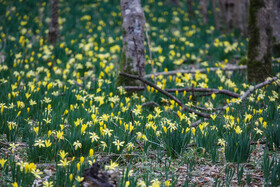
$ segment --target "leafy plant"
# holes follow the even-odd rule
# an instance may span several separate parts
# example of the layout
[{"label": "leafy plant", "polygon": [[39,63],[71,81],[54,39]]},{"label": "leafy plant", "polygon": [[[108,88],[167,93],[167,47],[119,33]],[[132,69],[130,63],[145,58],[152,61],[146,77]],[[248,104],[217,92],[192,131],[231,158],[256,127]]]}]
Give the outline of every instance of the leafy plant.
[{"label": "leafy plant", "polygon": [[231,133],[226,136],[225,156],[226,160],[229,162],[241,163],[245,162],[249,159],[250,155],[250,136],[245,133],[238,134],[234,132]]},{"label": "leafy plant", "polygon": [[163,138],[164,144],[165,149],[166,147],[167,155],[172,157],[174,158],[177,157],[182,154],[186,151],[187,146],[191,139],[191,131],[187,132],[184,132],[186,131],[182,128],[180,127],[177,129],[172,131],[168,130],[167,130],[165,135],[163,136],[166,138]]},{"label": "leafy plant", "polygon": [[238,163],[237,166],[237,173],[238,185],[240,185],[242,180],[244,169],[244,165],[239,166],[241,165]]},{"label": "leafy plant", "polygon": [[226,185],[229,186],[230,186],[230,183],[235,173],[235,168],[229,167],[231,166],[226,166],[225,171],[225,177]]},{"label": "leafy plant", "polygon": [[271,149],[274,144],[277,149],[280,147],[280,124],[270,124],[272,125],[267,125],[267,130],[266,128],[265,134],[267,142],[270,146]]}]

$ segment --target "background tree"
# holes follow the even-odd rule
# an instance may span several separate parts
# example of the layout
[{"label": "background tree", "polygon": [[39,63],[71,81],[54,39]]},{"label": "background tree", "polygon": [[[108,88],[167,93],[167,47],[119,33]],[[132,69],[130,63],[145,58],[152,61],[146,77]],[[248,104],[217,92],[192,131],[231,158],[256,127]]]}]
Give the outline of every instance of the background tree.
[{"label": "background tree", "polygon": [[269,76],[271,76],[272,72],[272,37],[271,14],[270,0],[250,0],[249,11],[248,33],[249,35],[248,50],[247,59],[248,57],[247,66],[247,77],[249,82],[260,82],[265,80]]},{"label": "background tree", "polygon": [[274,53],[279,56],[280,56],[280,1],[278,0],[273,0],[272,20],[273,34],[273,43]]},{"label": "background tree", "polygon": [[200,3],[202,13],[203,17],[203,21],[205,25],[206,24],[208,23],[208,8],[209,0],[201,0]]},{"label": "background tree", "polygon": [[194,15],[193,7],[192,3],[193,5],[193,1],[191,0],[187,0],[187,4],[188,12],[190,16],[191,19],[193,19]]},{"label": "background tree", "polygon": [[[140,75],[138,76],[143,77],[144,73],[145,53],[144,46],[144,34],[145,18],[143,10],[141,4],[140,0],[121,0],[121,8],[123,20],[122,28],[123,34],[123,41],[122,52],[120,62],[120,71],[123,72],[135,75]],[[117,85],[136,85],[140,83],[122,76],[118,76],[117,81]]]},{"label": "background tree", "polygon": [[238,29],[240,30],[242,34],[247,36],[248,32],[248,16],[249,4],[249,0],[235,0],[234,4],[233,12],[234,10],[233,17],[233,27]]},{"label": "background tree", "polygon": [[57,41],[59,29],[58,24],[58,0],[50,0],[51,4],[51,18],[50,29],[48,34],[48,38],[51,44],[53,44]]}]

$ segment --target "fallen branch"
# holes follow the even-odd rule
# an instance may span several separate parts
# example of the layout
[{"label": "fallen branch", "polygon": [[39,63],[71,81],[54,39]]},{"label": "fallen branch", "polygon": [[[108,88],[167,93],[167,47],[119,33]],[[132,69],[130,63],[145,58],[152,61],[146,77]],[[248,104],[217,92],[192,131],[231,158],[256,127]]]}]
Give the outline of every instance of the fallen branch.
[{"label": "fallen branch", "polygon": [[[250,145],[262,145],[267,143],[264,141],[251,141]],[[191,143],[186,146],[188,147],[194,147],[198,144],[194,143]],[[214,143],[216,144],[219,142]]]},{"label": "fallen branch", "polygon": [[[267,85],[270,84],[276,80],[277,80],[277,77],[272,77],[274,78],[267,79],[267,80],[252,87],[248,90],[240,97],[241,101],[245,100],[245,99],[257,89],[258,89]],[[231,103],[228,104],[223,107],[225,109],[233,104]]]},{"label": "fallen branch", "polygon": [[[166,89],[165,91],[169,92],[170,93],[177,92],[175,91],[181,92],[185,92],[183,91],[190,92],[210,92],[208,95],[208,93],[205,95],[196,95],[199,96],[207,96],[212,94],[213,93],[218,94],[222,94],[237,98],[241,96],[240,95],[236,93],[232,92],[228,90],[222,89],[222,90],[210,88],[176,88],[174,89]],[[126,91],[144,91],[145,89],[144,87],[134,86],[126,86],[124,87]]]},{"label": "fallen branch", "polygon": [[83,87],[83,85],[79,83],[75,80],[72,81],[78,86],[81,87]]},{"label": "fallen branch", "polygon": [[159,103],[158,105],[157,103],[153,101],[148,101],[150,102],[146,102],[141,105],[143,109],[145,107],[146,107],[150,108],[155,106],[159,107]]},{"label": "fallen branch", "polygon": [[42,167],[46,168],[50,168],[55,167],[56,163],[54,162],[52,163],[40,163],[36,164],[37,169],[38,168],[42,168]]},{"label": "fallen branch", "polygon": [[[202,121],[203,120],[199,120],[197,121],[192,123],[191,126],[192,127],[197,127]],[[207,120],[210,119],[209,117]]]},{"label": "fallen branch", "polygon": [[191,91],[198,92],[211,92],[217,94],[223,94],[233,97],[237,98],[241,96],[240,95],[236,93],[232,92],[228,90],[222,89],[222,90],[210,88],[181,88],[177,89],[166,89],[167,92],[177,92],[175,91],[182,92],[186,91],[189,92],[193,92]]},{"label": "fallen branch", "polygon": [[212,95],[211,91],[210,93],[200,94],[196,95],[197,99],[198,97],[211,96]]},{"label": "fallen branch", "polygon": [[[246,65],[243,65],[239,66],[234,66],[222,68],[216,67],[205,68],[199,69],[183,70],[184,69],[171,71],[165,72],[160,72],[153,74],[149,74],[145,75],[144,78],[151,78],[152,76],[152,75],[156,76],[156,77],[161,75],[165,76],[172,75],[176,75],[178,73],[183,73],[181,74],[188,73],[195,74],[197,72],[204,73],[210,71],[218,71],[216,70],[221,69],[223,71],[228,71],[243,70],[247,69],[247,67]],[[277,58],[272,61],[276,61],[280,60],[280,58]],[[279,66],[280,64],[273,64],[273,66]]]},{"label": "fallen branch", "polygon": [[119,76],[120,75],[130,78],[134,79],[139,80],[144,83],[154,88],[160,92],[161,93],[165,95],[173,100],[181,106],[183,111],[186,111],[190,113],[194,113],[199,116],[202,117],[206,118],[210,118],[210,116],[209,114],[200,112],[190,108],[183,104],[181,101],[171,94],[164,90],[163,90],[154,84],[141,77],[140,77],[133,75],[122,72],[119,72]]},{"label": "fallen branch", "polygon": [[126,86],[123,88],[127,91],[143,91],[146,89],[144,87],[136,86]]},{"label": "fallen branch", "polygon": [[211,111],[224,110],[223,108],[213,108],[211,109],[199,106],[192,105],[192,107],[197,109],[207,111]]},{"label": "fallen branch", "polygon": [[[274,78],[268,79],[265,81],[261,83],[260,83],[246,91],[240,98],[242,101],[245,99],[252,93],[257,89],[258,89],[267,85],[270,84],[278,79],[277,77],[272,77]],[[191,124],[191,127],[196,127],[203,121],[199,120]],[[231,103],[228,104],[223,107],[223,111],[224,110],[231,105],[233,104]],[[207,120],[206,118],[206,121],[210,119],[209,117]]]},{"label": "fallen branch", "polygon": [[277,80],[277,77],[273,77],[273,78],[268,79],[265,81],[254,86],[245,92],[240,98],[242,100],[246,99],[247,97],[257,89],[258,89],[267,85],[270,84],[276,80]]},{"label": "fallen branch", "polygon": [[[178,73],[190,73],[194,74],[198,71],[202,73],[210,71],[218,71],[216,70],[220,69],[224,71],[228,71],[243,70],[247,68],[247,66],[245,65],[241,66],[237,66],[229,67],[221,68],[223,69],[216,67],[218,68],[214,67],[201,69],[183,70],[179,70],[164,72],[155,73],[154,77],[155,76],[157,76],[161,75],[165,76],[172,75],[176,75]],[[143,77],[145,78],[151,78],[153,74],[148,74]]]}]

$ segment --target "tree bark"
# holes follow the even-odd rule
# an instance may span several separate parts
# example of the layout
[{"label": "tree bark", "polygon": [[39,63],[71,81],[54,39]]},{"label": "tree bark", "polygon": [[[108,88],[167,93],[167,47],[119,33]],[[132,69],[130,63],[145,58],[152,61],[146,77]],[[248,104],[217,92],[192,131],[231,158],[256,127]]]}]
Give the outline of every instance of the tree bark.
[{"label": "tree bark", "polygon": [[[141,0],[121,0],[121,8],[123,20],[122,28],[123,34],[123,41],[122,52],[120,62],[120,71],[130,74],[137,75],[143,78],[144,72],[145,55],[144,44],[144,34],[145,18],[143,10],[141,6]],[[128,86],[139,85],[139,81],[132,80],[125,77],[118,76],[117,81],[117,85],[123,85]]]},{"label": "tree bark", "polygon": [[249,35],[248,49],[247,74],[247,78],[249,82],[263,82],[267,77],[272,76],[272,38],[271,13],[270,0],[250,0],[249,11],[248,33]]},{"label": "tree bark", "polygon": [[249,0],[236,0],[234,6],[234,16],[233,21],[234,27],[239,29],[242,33],[243,35],[247,36],[248,32],[248,16],[249,4]]},{"label": "tree bark", "polygon": [[280,54],[280,1],[278,0],[273,0],[272,20],[273,34],[274,39],[273,44],[274,42],[274,48],[275,46],[277,51],[275,51],[279,56]]},{"label": "tree bark", "polygon": [[217,3],[216,0],[211,0],[213,12],[214,17],[215,21],[215,25],[217,29],[221,29],[220,20],[218,15],[216,3]]},{"label": "tree bark", "polygon": [[51,44],[53,44],[57,41],[59,29],[58,24],[58,0],[50,0],[51,2],[51,20],[50,29],[48,34],[48,38]]},{"label": "tree bark", "polygon": [[178,6],[179,5],[179,1],[177,0],[170,0],[170,3],[173,5]]},{"label": "tree bark", "polygon": [[187,0],[187,6],[190,19],[193,19],[194,15],[192,3],[193,3],[192,0]]},{"label": "tree bark", "polygon": [[207,24],[208,22],[208,0],[200,0],[200,3],[203,16],[203,20],[204,24]]}]

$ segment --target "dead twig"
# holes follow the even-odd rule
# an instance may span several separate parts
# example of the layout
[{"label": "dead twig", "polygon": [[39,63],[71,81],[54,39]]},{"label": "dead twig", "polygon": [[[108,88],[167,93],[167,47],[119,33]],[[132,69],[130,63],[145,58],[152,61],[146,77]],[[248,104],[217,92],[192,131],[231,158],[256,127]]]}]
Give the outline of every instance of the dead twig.
[{"label": "dead twig", "polygon": [[278,79],[277,77],[273,77],[273,78],[268,79],[265,81],[254,86],[245,92],[240,98],[242,100],[246,99],[247,97],[257,89],[258,89],[272,83],[273,82]]},{"label": "dead twig", "polygon": [[[204,73],[210,71],[218,71],[216,70],[221,69],[223,71],[231,71],[242,70],[246,70],[247,68],[247,66],[246,65],[242,65],[240,66],[233,66],[221,68],[217,67],[213,67],[207,68],[199,69],[183,70],[185,69],[171,71],[165,72],[159,72],[154,74],[155,77],[162,75],[162,76],[175,75],[178,73],[185,74],[183,73],[188,73],[195,74],[197,72]],[[153,74],[148,74],[143,77],[145,78],[151,78]],[[280,58],[277,58],[272,61],[276,61],[280,60]],[[273,64],[273,66],[279,66],[279,64]]]},{"label": "dead twig", "polygon": [[[243,101],[245,99],[252,93],[257,89],[258,89],[272,83],[278,79],[277,77],[273,77],[273,78],[268,79],[265,81],[256,85],[248,90],[240,97],[241,101]],[[199,120],[191,124],[191,127],[196,127],[203,121]],[[223,111],[224,110],[228,107],[232,105],[232,103],[230,103],[226,105],[223,107]],[[206,118],[206,121],[210,119],[209,117],[207,120]]]},{"label": "dead twig", "polygon": [[76,80],[73,80],[73,81],[77,86],[82,87],[83,87],[83,85],[78,83]]},{"label": "dead twig", "polygon": [[222,90],[210,88],[180,88],[178,89],[166,89],[167,92],[177,92],[175,91],[181,92],[185,92],[183,91],[190,92],[209,92],[217,94],[222,94],[237,98],[241,96],[240,95],[236,93],[232,92],[228,90],[222,89]]},{"label": "dead twig", "polygon": [[196,95],[196,97],[198,97],[211,96],[212,95],[211,91],[210,93],[200,94]]},{"label": "dead twig", "polygon": [[[203,72],[214,71],[218,71],[216,70],[220,69],[223,71],[231,71],[240,70],[244,70],[248,67],[245,65],[241,66],[237,66],[231,67],[219,68],[214,67],[201,69],[184,70],[179,70],[164,72],[155,73],[154,77],[155,76],[157,76],[161,75],[165,76],[172,75],[176,75],[178,73],[183,73],[181,74],[188,73],[195,74],[196,72],[205,73]],[[145,78],[151,78],[153,74],[148,74],[143,77]]]},{"label": "dead twig", "polygon": [[49,168],[57,166],[56,165],[56,163],[54,162],[52,163],[40,163],[36,164],[36,167],[39,168]]},{"label": "dead twig", "polygon": [[144,87],[136,86],[126,86],[123,88],[127,91],[143,91],[146,89]]},{"label": "dead twig", "polygon": [[151,108],[151,107],[155,106],[159,107],[159,103],[158,105],[157,103],[153,101],[148,101],[150,102],[146,102],[141,105],[143,107],[147,107]]},{"label": "dead twig", "polygon": [[183,111],[186,111],[190,113],[194,113],[199,116],[202,117],[206,118],[210,118],[210,116],[209,114],[200,112],[190,108],[185,105],[177,98],[171,94],[164,90],[163,90],[154,84],[141,77],[129,74],[123,72],[119,72],[119,76],[120,75],[130,78],[134,79],[139,80],[144,83],[154,88],[160,92],[161,93],[165,95],[173,100],[181,106]]},{"label": "dead twig", "polygon": [[207,111],[211,111],[224,110],[223,108],[213,108],[211,109],[199,106],[192,105],[192,107],[197,109]]},{"label": "dead twig", "polygon": [[[232,92],[228,90],[222,89],[222,90],[211,88],[176,88],[172,89],[166,89],[164,90],[170,93],[177,92],[175,91],[181,92],[185,92],[183,91],[190,92],[209,92],[205,94],[195,95],[197,97],[204,96],[208,96],[212,94],[213,93],[218,94],[222,94],[237,98],[241,96],[240,95],[236,93]],[[144,87],[134,86],[126,86],[124,87],[126,91],[144,91],[145,89]]]},{"label": "dead twig", "polygon": [[261,145],[266,144],[266,141],[253,141],[252,140],[251,145]]},{"label": "dead twig", "polygon": [[[199,120],[191,124],[191,127],[197,127],[202,121],[203,120]],[[208,117],[208,119],[209,119],[209,118]]]},{"label": "dead twig", "polygon": [[[262,145],[267,143],[264,141],[253,141],[249,144],[252,145]],[[191,143],[186,146],[188,147],[194,147],[198,144],[194,143]],[[218,143],[217,141],[216,144]]]}]

